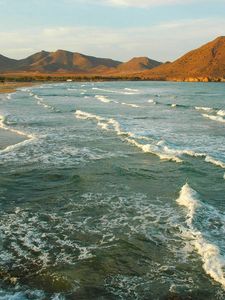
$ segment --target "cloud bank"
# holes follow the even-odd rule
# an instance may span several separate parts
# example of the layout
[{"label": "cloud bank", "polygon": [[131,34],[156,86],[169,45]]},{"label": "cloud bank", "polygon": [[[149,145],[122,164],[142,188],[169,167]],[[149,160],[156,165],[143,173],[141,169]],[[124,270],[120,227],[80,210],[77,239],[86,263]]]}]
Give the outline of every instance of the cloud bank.
[{"label": "cloud bank", "polygon": [[220,35],[224,35],[225,19],[218,19],[210,18],[212,19],[185,20],[163,23],[147,27],[138,27],[115,29],[117,28],[77,26],[79,27],[52,27],[12,31],[0,31],[0,44],[1,54],[14,58],[23,58],[28,55],[32,54],[41,50],[54,51],[61,48],[72,51],[102,57],[108,57],[124,61],[136,56],[147,56],[154,59],[162,61],[173,60],[188,51],[201,45],[215,38]]}]

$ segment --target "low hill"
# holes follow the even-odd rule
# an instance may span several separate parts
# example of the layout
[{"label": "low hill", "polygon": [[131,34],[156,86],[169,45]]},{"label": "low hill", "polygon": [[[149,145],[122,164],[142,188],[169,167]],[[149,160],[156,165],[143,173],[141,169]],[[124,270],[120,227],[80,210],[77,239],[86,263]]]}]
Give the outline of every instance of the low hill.
[{"label": "low hill", "polygon": [[117,71],[118,71],[122,73],[127,73],[140,72],[145,70],[149,70],[158,66],[162,64],[163,63],[147,58],[149,57],[135,57],[133,58],[127,62],[121,64],[117,67]]}]

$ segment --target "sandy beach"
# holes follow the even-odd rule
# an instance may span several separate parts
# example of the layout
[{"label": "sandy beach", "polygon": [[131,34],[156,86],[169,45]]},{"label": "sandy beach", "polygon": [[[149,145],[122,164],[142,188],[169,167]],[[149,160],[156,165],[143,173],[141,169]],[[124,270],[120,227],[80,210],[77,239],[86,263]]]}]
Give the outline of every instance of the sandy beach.
[{"label": "sandy beach", "polygon": [[28,86],[32,86],[33,84],[34,83],[24,82],[0,82],[0,93],[11,93],[16,91],[16,89],[21,87]]}]

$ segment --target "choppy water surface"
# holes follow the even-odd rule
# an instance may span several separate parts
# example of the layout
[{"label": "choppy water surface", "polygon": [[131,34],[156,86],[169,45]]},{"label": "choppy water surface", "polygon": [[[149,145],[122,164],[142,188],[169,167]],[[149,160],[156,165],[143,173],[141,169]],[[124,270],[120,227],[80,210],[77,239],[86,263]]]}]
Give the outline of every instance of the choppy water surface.
[{"label": "choppy water surface", "polygon": [[12,95],[0,95],[0,127],[27,137],[24,142],[0,150],[0,299],[195,299],[225,299],[225,175],[225,90],[223,84],[198,83],[117,82],[113,83],[71,83],[51,84],[22,89]]}]

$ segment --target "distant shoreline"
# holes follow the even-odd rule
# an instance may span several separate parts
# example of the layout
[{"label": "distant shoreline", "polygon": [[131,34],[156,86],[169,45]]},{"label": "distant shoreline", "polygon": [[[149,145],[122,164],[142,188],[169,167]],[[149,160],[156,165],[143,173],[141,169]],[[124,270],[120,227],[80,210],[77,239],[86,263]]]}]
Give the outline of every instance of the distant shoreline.
[{"label": "distant shoreline", "polygon": [[4,82],[0,82],[0,92],[1,94],[6,93],[11,93],[16,92],[17,89],[21,87],[31,86],[37,83],[33,82],[27,81],[5,80]]},{"label": "distant shoreline", "polygon": [[134,76],[129,75],[127,76],[115,76],[93,75],[48,75],[25,75],[21,76],[15,75],[10,76],[10,75],[0,75],[0,93],[8,93],[15,92],[17,88],[25,86],[31,86],[35,84],[49,83],[54,82],[106,82],[129,81],[154,81],[158,82],[162,81],[167,82],[214,82],[223,83],[225,82],[225,78],[196,77],[175,78],[165,78],[155,77],[155,78]]}]

